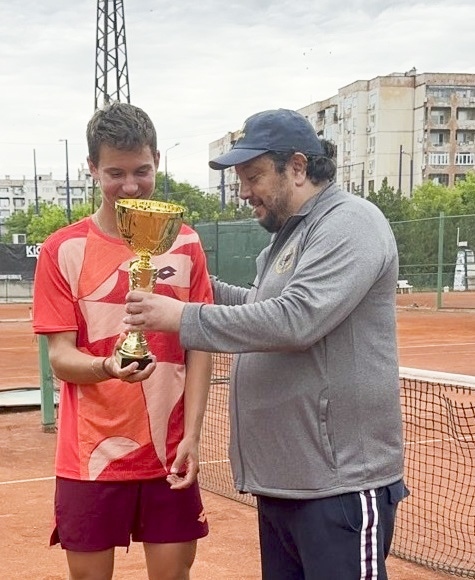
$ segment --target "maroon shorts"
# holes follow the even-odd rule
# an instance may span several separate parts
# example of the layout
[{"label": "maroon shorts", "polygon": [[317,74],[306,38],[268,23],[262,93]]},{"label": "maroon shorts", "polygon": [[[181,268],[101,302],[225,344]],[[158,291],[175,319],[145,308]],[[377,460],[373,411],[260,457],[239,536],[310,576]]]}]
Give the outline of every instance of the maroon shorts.
[{"label": "maroon shorts", "polygon": [[196,482],[189,488],[181,490],[172,490],[165,479],[117,482],[78,481],[57,477],[56,482],[55,505],[56,526],[50,540],[50,546],[60,542],[62,548],[72,551],[88,552],[105,550],[117,546],[129,546],[130,540],[149,543],[178,543],[191,541],[206,536],[208,532],[208,527],[200,496],[199,488]]}]

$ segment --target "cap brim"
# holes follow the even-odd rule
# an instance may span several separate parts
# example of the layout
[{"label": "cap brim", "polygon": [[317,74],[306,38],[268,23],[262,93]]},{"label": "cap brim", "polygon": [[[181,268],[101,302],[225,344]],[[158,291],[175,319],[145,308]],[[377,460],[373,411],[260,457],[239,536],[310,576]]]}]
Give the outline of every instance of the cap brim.
[{"label": "cap brim", "polygon": [[219,170],[228,168],[248,161],[269,151],[265,149],[252,149],[236,148],[208,162],[211,169]]}]

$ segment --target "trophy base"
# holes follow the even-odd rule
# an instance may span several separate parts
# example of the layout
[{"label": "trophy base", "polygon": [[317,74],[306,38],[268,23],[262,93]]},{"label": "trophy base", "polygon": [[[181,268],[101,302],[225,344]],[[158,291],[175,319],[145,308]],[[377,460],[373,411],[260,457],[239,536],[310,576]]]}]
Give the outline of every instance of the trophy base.
[{"label": "trophy base", "polygon": [[152,362],[152,358],[146,356],[144,357],[135,357],[121,353],[119,350],[116,354],[116,358],[120,366],[120,368],[124,368],[134,362],[139,362],[138,370],[142,370],[146,368],[146,366]]}]

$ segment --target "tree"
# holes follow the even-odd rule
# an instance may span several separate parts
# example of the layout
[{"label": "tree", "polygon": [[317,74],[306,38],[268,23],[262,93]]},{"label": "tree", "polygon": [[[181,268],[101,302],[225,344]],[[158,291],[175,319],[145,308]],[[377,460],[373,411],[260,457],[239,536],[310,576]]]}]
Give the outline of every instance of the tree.
[{"label": "tree", "polygon": [[376,192],[370,192],[367,199],[376,205],[390,222],[408,219],[411,204],[410,200],[399,191],[395,191],[394,187],[388,186],[388,180],[386,176],[382,182],[380,189]]},{"label": "tree", "polygon": [[87,203],[73,204],[72,209],[71,216],[72,222],[78,221],[92,214],[92,209],[91,204],[86,202]]},{"label": "tree", "polygon": [[186,182],[178,183],[169,175],[167,179],[168,187],[168,200],[164,198],[164,175],[160,172],[157,173],[155,191],[152,198],[162,201],[166,201],[180,205],[186,208],[184,219],[189,223],[193,223],[197,221],[206,221],[215,219],[219,212],[220,205],[217,196],[205,195],[198,187],[193,186]]},{"label": "tree", "polygon": [[65,210],[57,205],[54,205],[50,203],[42,203],[40,206],[40,213],[37,215],[33,215],[27,229],[27,239],[30,244],[41,243],[45,240],[47,236],[68,223]]},{"label": "tree", "polygon": [[4,224],[6,229],[6,233],[3,237],[3,241],[7,243],[11,243],[13,238],[13,234],[27,233],[28,226],[31,220],[34,213],[35,209],[34,205],[30,205],[26,212],[22,210],[14,212],[10,217],[5,220]]},{"label": "tree", "polygon": [[456,183],[455,188],[460,195],[462,203],[463,214],[475,214],[475,171],[471,171],[467,173],[465,180],[461,180]]},{"label": "tree", "polygon": [[444,212],[447,215],[458,215],[462,213],[463,207],[461,192],[456,188],[450,188],[430,181],[428,181],[414,188],[411,207],[411,215],[412,219],[435,217],[439,216],[440,212]]}]

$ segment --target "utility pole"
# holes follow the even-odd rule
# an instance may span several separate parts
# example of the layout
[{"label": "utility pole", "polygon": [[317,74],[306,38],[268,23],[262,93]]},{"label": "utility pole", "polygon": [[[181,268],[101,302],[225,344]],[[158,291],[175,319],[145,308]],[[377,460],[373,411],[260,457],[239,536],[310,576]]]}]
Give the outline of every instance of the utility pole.
[{"label": "utility pole", "polygon": [[35,212],[37,216],[39,213],[39,207],[38,186],[37,174],[36,157],[36,152],[34,148],[33,150],[34,172],[34,179],[35,201]]},{"label": "utility pole", "polygon": [[96,50],[95,75],[95,90],[94,111],[113,101],[125,102],[130,103],[130,96],[127,55],[124,12],[124,0],[98,0],[97,7]]},{"label": "utility pole", "polygon": [[69,224],[71,224],[71,199],[70,192],[69,169],[68,145],[68,139],[60,139],[59,141],[65,142],[66,169],[66,201],[67,219]]},{"label": "utility pole", "polygon": [[401,143],[399,150],[399,162],[398,181],[398,192],[401,193],[402,191],[402,163],[403,147]]}]

